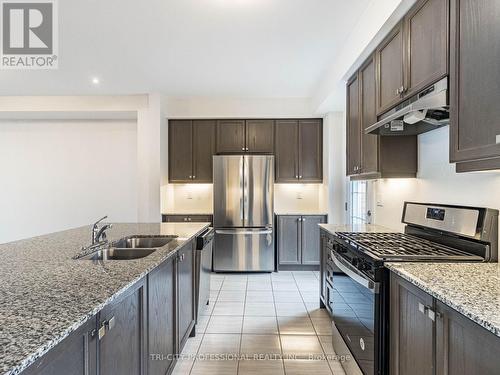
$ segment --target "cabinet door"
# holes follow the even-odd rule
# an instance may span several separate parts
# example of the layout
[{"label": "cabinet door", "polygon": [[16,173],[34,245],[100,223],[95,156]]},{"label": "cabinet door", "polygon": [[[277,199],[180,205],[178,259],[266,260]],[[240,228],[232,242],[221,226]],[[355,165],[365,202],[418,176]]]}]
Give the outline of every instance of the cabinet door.
[{"label": "cabinet door", "polygon": [[178,282],[177,293],[178,317],[178,352],[180,353],[192,331],[195,323],[194,314],[194,272],[194,258],[193,243],[192,241],[179,250],[177,260],[177,278]]},{"label": "cabinet door", "polygon": [[169,134],[169,182],[176,182],[181,183],[192,182],[193,169],[192,152],[192,121],[188,120],[170,120],[168,124]]},{"label": "cabinet door", "polygon": [[361,141],[361,173],[366,174],[375,173],[379,172],[378,156],[379,138],[377,135],[365,134],[364,130],[371,125],[377,122],[376,109],[376,89],[375,58],[371,57],[360,69],[359,74],[361,109],[360,123]]},{"label": "cabinet door", "polygon": [[213,179],[213,156],[215,153],[215,138],[216,120],[193,120],[193,174],[192,178],[194,182],[203,183],[212,183]]},{"label": "cabinet door", "polygon": [[217,138],[216,149],[218,154],[225,153],[240,153],[245,152],[245,120],[219,120],[217,123]]},{"label": "cabinet door", "polygon": [[261,153],[272,154],[274,150],[274,120],[246,120],[246,152]]},{"label": "cabinet door", "polygon": [[146,326],[145,313],[145,300],[146,296],[144,282],[142,280],[139,287],[130,292],[119,300],[106,307],[101,314],[99,327],[106,327],[106,332],[99,342],[99,367],[101,375],[114,375],[116,374],[127,375],[145,374],[145,362],[146,354],[145,335],[144,330]]},{"label": "cabinet door", "polygon": [[96,318],[93,317],[81,327],[72,333],[59,344],[23,371],[21,375],[95,375],[97,368],[96,364],[97,346],[97,335],[91,335],[96,328]]},{"label": "cabinet door", "polygon": [[300,223],[301,216],[293,216],[289,215],[281,216],[278,216],[278,248],[279,264],[284,265],[301,264],[301,255],[300,250],[301,238]]},{"label": "cabinet door", "polygon": [[297,153],[298,143],[298,121],[294,120],[277,120],[275,127],[275,174],[276,182],[282,183],[285,182],[298,182],[298,157]]},{"label": "cabinet door", "polygon": [[436,319],[436,375],[491,375],[500,374],[500,362],[499,358],[500,348],[500,342],[499,338],[469,319],[441,303],[437,302],[437,310],[440,314]]},{"label": "cabinet door", "polygon": [[299,120],[299,145],[298,154],[299,178],[300,182],[322,182],[323,177],[322,170],[323,161],[322,142],[323,137],[322,120]]},{"label": "cabinet door", "polygon": [[451,0],[450,13],[451,17],[450,40],[450,50],[455,52],[450,54],[450,111],[451,161],[468,161],[500,156],[500,70],[498,66],[500,59],[500,4],[498,0]]},{"label": "cabinet door", "polygon": [[388,36],[376,50],[377,66],[377,81],[378,85],[377,96],[377,114],[381,114],[396,104],[401,100],[401,92],[404,87],[403,64],[403,35],[402,22],[394,28]]},{"label": "cabinet door", "polygon": [[175,284],[174,280],[175,272],[175,262],[174,258],[170,258],[151,272],[148,276],[148,349],[149,354],[148,371],[149,375],[165,375],[174,364],[173,357],[175,353]]},{"label": "cabinet door", "polygon": [[301,217],[301,227],[302,231],[301,236],[301,264],[308,265],[318,265],[320,262],[320,229],[319,224],[327,222],[325,216],[321,215],[308,216],[310,215]]},{"label": "cabinet door", "polygon": [[434,353],[433,336],[433,322],[427,315],[426,306],[432,308],[433,301],[432,297],[406,281],[392,274],[391,281],[390,320],[391,334],[390,350],[391,356],[391,374],[396,375],[433,375],[433,357]]},{"label": "cabinet door", "polygon": [[348,81],[347,86],[347,127],[346,131],[347,137],[347,153],[346,157],[347,165],[347,175],[353,175],[358,173],[358,170],[361,164],[360,159],[360,118],[359,114],[360,110],[359,93],[359,83],[358,76],[357,74]]},{"label": "cabinet door", "polygon": [[411,95],[431,84],[437,81],[448,73],[448,13],[449,11],[448,0],[420,0],[405,17],[405,23],[406,39],[407,46],[405,50],[407,54],[406,61],[406,81],[405,86],[407,90],[404,95]]}]

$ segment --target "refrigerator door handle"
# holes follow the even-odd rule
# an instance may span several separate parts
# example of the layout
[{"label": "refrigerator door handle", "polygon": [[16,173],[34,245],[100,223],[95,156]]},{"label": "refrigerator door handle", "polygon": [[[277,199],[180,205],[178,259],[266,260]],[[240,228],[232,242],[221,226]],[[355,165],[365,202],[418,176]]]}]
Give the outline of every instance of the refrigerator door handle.
[{"label": "refrigerator door handle", "polygon": [[243,158],[243,185],[244,185],[243,189],[244,215],[244,225],[248,225],[248,218],[250,209],[249,204],[249,167],[248,160],[244,155]]},{"label": "refrigerator door handle", "polygon": [[244,203],[244,170],[245,166],[244,161],[244,157],[242,156],[240,160],[239,172],[240,192],[240,216],[243,225],[245,224]]},{"label": "refrigerator door handle", "polygon": [[216,230],[215,233],[218,234],[226,234],[231,235],[235,234],[250,235],[264,235],[271,234],[273,233],[272,229],[266,229],[257,231],[247,230],[240,230],[236,229],[238,230]]}]

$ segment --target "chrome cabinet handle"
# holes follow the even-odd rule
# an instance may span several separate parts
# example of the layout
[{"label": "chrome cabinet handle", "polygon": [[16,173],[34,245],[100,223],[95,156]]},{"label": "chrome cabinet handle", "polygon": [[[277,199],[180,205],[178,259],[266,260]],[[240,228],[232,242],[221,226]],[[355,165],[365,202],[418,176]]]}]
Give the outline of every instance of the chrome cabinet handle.
[{"label": "chrome cabinet handle", "polygon": [[302,177],[303,176],[299,175],[299,179],[302,179]]},{"label": "chrome cabinet handle", "polygon": [[98,339],[100,340],[105,336],[106,332],[106,327],[104,322],[99,329],[98,332]]},{"label": "chrome cabinet handle", "polygon": [[106,322],[105,321],[105,325],[109,331],[113,329],[114,328],[116,324],[116,320],[114,316]]},{"label": "chrome cabinet handle", "polygon": [[245,151],[245,148],[243,146],[242,151]]}]

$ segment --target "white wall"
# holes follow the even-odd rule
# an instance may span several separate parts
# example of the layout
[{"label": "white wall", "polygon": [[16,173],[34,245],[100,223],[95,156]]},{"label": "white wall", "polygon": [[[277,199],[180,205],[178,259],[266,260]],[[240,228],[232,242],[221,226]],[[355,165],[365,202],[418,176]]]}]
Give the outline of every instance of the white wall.
[{"label": "white wall", "polygon": [[0,121],[0,243],[87,224],[108,213],[110,221],[132,222],[137,220],[137,127],[135,121],[26,121]]},{"label": "white wall", "polygon": [[449,128],[445,127],[419,136],[419,168],[418,179],[402,179],[380,180],[375,183],[375,196],[378,204],[375,211],[375,223],[396,229],[402,229],[401,220],[402,207],[404,200],[411,200],[423,202],[481,206],[500,209],[500,172],[463,173],[459,174],[455,173],[455,165],[448,162],[449,138]]}]

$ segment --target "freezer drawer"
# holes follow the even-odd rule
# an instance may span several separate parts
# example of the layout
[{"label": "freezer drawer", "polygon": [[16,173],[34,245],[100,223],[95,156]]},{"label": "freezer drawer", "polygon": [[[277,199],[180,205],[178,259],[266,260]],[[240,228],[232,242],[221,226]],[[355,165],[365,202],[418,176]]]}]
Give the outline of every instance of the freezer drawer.
[{"label": "freezer drawer", "polygon": [[215,233],[214,252],[214,271],[231,271],[235,272],[252,271],[258,272],[266,271],[270,272],[274,271],[274,234],[272,228],[251,229],[247,228],[239,229],[217,229]]}]

